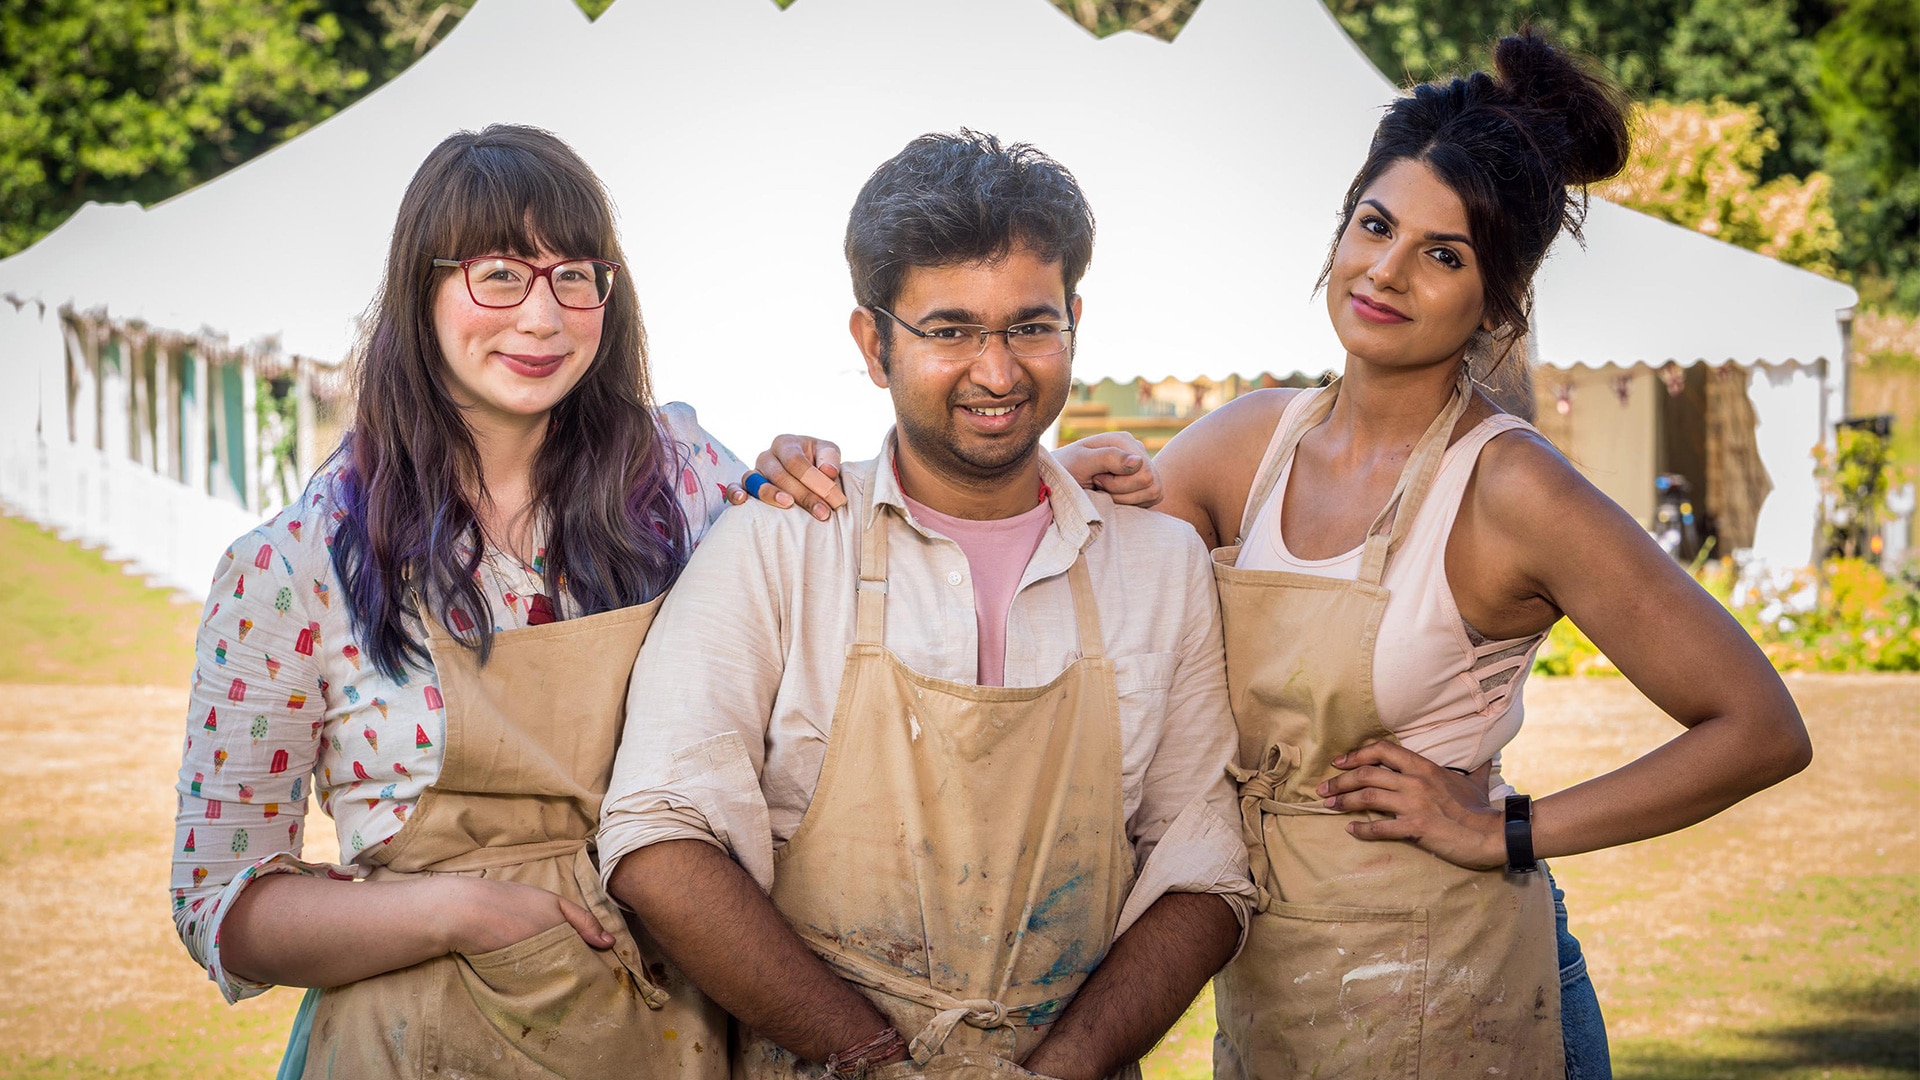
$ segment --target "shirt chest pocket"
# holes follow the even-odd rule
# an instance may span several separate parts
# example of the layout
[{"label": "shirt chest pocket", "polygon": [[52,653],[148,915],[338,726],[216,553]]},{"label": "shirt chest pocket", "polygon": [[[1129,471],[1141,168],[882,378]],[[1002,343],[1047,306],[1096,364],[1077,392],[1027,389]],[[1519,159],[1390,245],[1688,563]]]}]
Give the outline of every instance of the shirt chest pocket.
[{"label": "shirt chest pocket", "polygon": [[1176,653],[1162,652],[1129,655],[1115,658],[1114,663],[1117,692],[1124,710],[1131,706],[1143,706],[1164,708],[1176,666]]},{"label": "shirt chest pocket", "polygon": [[1123,751],[1123,799],[1129,817],[1140,802],[1146,769],[1160,740],[1159,733],[1166,720],[1177,657],[1174,652],[1138,654],[1116,657],[1114,663]]}]

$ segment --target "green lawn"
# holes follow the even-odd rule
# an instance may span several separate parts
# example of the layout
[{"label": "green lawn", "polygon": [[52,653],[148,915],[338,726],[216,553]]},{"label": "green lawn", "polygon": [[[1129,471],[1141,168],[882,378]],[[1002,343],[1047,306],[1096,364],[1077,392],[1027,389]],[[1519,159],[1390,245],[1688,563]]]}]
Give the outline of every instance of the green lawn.
[{"label": "green lawn", "polygon": [[0,626],[6,626],[6,648],[0,648],[0,683],[143,684],[184,686],[192,670],[192,648],[200,606],[150,587],[98,553],[61,540],[36,525],[11,516],[0,516]]}]

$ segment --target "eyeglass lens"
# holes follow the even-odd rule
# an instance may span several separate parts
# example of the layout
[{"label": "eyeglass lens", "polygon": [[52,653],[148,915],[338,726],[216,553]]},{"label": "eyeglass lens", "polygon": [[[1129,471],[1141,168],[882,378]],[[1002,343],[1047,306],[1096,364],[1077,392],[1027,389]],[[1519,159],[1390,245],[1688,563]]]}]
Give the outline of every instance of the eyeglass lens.
[{"label": "eyeglass lens", "polygon": [[538,276],[548,276],[558,303],[569,308],[597,308],[605,303],[611,291],[614,269],[612,265],[598,260],[574,260],[553,265],[543,274],[526,262],[509,258],[492,258],[473,263],[466,268],[466,282],[476,303],[490,307],[513,307],[525,300]]},{"label": "eyeglass lens", "polygon": [[943,355],[966,360],[984,354],[990,336],[1003,336],[1010,352],[1021,357],[1042,357],[1057,354],[1065,349],[1068,329],[1065,325],[1048,322],[1030,322],[1015,325],[1003,330],[992,330],[978,325],[953,325],[928,328],[922,341],[929,347]]}]

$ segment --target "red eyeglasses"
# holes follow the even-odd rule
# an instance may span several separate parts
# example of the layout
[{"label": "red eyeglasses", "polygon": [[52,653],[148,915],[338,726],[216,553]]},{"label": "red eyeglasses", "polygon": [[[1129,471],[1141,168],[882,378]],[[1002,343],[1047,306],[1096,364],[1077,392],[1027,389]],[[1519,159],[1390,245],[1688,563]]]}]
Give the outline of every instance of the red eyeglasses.
[{"label": "red eyeglasses", "polygon": [[432,259],[434,268],[457,268],[462,271],[470,297],[476,305],[488,308],[512,308],[524,302],[538,279],[546,277],[558,304],[569,309],[590,310],[602,307],[609,299],[615,275],[621,268],[619,264],[599,259],[564,260],[543,268],[512,257],[484,256],[465,260]]}]

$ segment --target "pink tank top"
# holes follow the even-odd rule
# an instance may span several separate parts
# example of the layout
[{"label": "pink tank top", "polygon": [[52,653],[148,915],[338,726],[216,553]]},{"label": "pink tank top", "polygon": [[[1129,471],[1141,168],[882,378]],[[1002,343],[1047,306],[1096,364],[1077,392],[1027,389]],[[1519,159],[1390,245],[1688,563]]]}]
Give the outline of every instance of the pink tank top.
[{"label": "pink tank top", "polygon": [[[1409,748],[1444,766],[1471,769],[1490,761],[1517,734],[1522,720],[1521,688],[1544,634],[1493,642],[1469,627],[1456,607],[1445,567],[1446,545],[1481,449],[1495,436],[1508,430],[1534,430],[1522,418],[1498,413],[1480,423],[1445,451],[1437,476],[1402,543],[1386,567],[1383,584],[1389,591],[1374,658],[1375,699],[1382,725]],[[1259,509],[1237,559],[1238,567],[1350,580],[1358,579],[1361,547],[1326,560],[1299,559],[1286,549],[1281,525],[1282,507],[1294,460],[1287,460],[1266,504]],[[1319,391],[1297,394],[1284,412],[1266,454],[1272,456],[1290,425]]]}]

